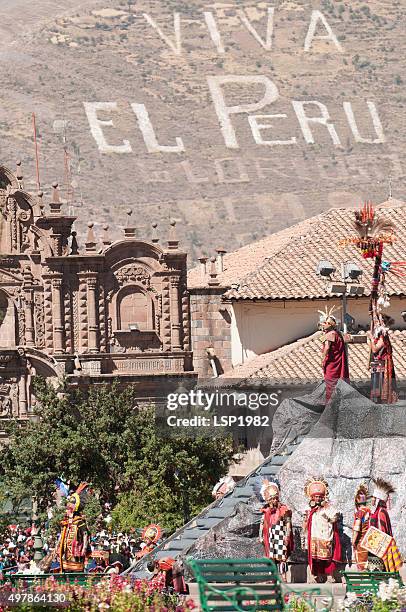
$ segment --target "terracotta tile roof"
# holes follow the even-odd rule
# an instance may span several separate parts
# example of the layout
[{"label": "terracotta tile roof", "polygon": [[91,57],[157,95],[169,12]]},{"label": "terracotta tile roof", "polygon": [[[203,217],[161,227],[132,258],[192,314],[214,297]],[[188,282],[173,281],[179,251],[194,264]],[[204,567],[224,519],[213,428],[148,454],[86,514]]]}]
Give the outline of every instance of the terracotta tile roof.
[{"label": "terracotta tile roof", "polygon": [[[230,288],[232,284],[237,283],[249,273],[255,271],[264,262],[265,258],[274,255],[296,236],[304,235],[309,230],[312,220],[308,219],[293,226],[284,229],[260,240],[246,245],[236,251],[225,254],[223,258],[223,272],[219,273],[217,277],[220,287],[226,288]],[[188,288],[207,287],[209,276],[207,275],[203,276],[199,265],[189,270],[188,275]]]},{"label": "terracotta tile roof", "polygon": [[[342,261],[352,261],[358,264],[364,271],[365,296],[369,294],[371,276],[373,267],[373,261],[363,259],[357,249],[352,245],[342,248],[338,247],[338,240],[355,234],[352,225],[354,217],[354,209],[331,209],[300,224],[300,231],[290,228],[292,233],[290,239],[286,239],[280,247],[269,253],[262,264],[248,274],[240,281],[239,286],[228,291],[225,296],[231,299],[280,299],[323,298],[328,297],[326,280],[316,276],[316,268],[319,260],[326,259],[332,262],[338,271]],[[377,207],[377,212],[394,221],[397,238],[393,246],[386,247],[384,251],[384,259],[393,260],[406,260],[406,204],[392,199]],[[400,278],[387,274],[387,287],[390,295],[406,295],[406,278]],[[340,276],[337,271],[334,280],[340,282]],[[268,240],[272,244],[272,235]]]},{"label": "terracotta tile roof", "polygon": [[[322,380],[321,367],[321,345],[320,338],[321,332],[317,332],[309,336],[298,340],[273,351],[260,355],[249,361],[223,374],[220,378],[224,380],[238,379],[243,382],[273,383],[291,385],[313,384]],[[350,372],[351,381],[356,382],[368,381],[370,377],[368,366],[369,352],[368,344],[348,344]],[[406,380],[406,330],[394,330],[391,334],[397,380]]]}]

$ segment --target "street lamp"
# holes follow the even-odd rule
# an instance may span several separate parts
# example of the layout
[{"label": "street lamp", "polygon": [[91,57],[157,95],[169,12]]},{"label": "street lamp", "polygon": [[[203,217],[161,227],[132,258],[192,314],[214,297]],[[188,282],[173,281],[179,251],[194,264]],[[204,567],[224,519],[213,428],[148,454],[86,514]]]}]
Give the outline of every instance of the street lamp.
[{"label": "street lamp", "polygon": [[330,277],[335,273],[336,269],[328,260],[321,260],[318,264],[316,271],[317,274],[323,277]]},{"label": "street lamp", "polygon": [[363,295],[365,287],[360,285],[359,281],[364,271],[355,263],[351,262],[341,262],[341,282],[336,282],[331,279],[336,271],[335,266],[327,260],[321,260],[316,267],[316,275],[331,280],[327,285],[327,290],[330,295],[342,295],[342,330],[345,335],[347,332],[348,323],[353,324],[354,319],[347,312],[347,295],[353,296]]}]

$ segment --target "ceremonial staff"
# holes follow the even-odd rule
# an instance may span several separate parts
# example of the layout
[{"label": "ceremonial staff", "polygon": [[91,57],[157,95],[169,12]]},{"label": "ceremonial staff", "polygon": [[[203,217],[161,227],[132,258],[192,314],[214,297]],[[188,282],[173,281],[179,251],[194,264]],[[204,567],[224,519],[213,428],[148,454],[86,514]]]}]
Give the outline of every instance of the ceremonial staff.
[{"label": "ceremonial staff", "polygon": [[340,241],[342,247],[353,243],[359,249],[364,259],[374,259],[369,309],[370,319],[370,346],[371,350],[370,361],[372,386],[371,393],[371,398],[378,402],[393,403],[397,398],[395,391],[395,376],[393,364],[391,342],[381,309],[389,306],[389,300],[385,284],[385,274],[390,272],[397,276],[405,276],[405,270],[406,262],[399,261],[391,262],[383,260],[383,253],[384,245],[391,245],[395,242],[394,226],[392,221],[382,218],[378,218],[372,205],[369,201],[359,210],[355,212],[354,228],[358,236],[351,236]]}]

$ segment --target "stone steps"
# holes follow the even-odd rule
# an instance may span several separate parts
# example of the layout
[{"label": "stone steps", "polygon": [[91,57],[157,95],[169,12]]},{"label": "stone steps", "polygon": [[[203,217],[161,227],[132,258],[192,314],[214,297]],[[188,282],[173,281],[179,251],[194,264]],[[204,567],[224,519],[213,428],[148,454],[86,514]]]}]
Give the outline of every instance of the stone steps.
[{"label": "stone steps", "polygon": [[[284,454],[276,454],[268,458],[253,472],[237,484],[231,493],[218,502],[212,504],[186,526],[180,529],[167,541],[159,548],[154,550],[154,557],[171,556],[176,557],[187,552],[193,544],[210,530],[232,514],[237,503],[246,502],[255,494],[254,485],[258,482],[258,478],[277,478],[280,469],[289,458],[297,449],[304,438],[299,436],[295,441],[289,444],[284,450]],[[140,577],[145,574],[146,561],[141,565],[145,568],[132,573]]]}]

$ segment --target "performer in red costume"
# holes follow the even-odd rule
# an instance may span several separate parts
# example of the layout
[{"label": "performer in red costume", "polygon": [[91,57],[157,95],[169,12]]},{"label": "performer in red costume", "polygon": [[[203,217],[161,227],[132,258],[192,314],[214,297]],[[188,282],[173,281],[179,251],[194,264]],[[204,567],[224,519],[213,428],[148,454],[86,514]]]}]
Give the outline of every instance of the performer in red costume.
[{"label": "performer in red costume", "polygon": [[[375,527],[381,531],[391,536],[393,535],[391,523],[387,508],[389,497],[395,490],[393,486],[382,478],[377,478],[373,480],[375,486],[374,487],[372,495],[372,506],[369,524],[371,527]],[[385,565],[383,560],[370,553],[368,556],[368,569],[371,571],[376,570],[381,571],[385,571]]]},{"label": "performer in red costume", "polygon": [[353,226],[357,233],[340,241],[340,246],[347,246],[352,243],[358,248],[363,258],[374,260],[370,297],[369,311],[370,315],[370,330],[368,337],[371,353],[370,359],[371,379],[371,399],[377,403],[396,403],[397,399],[395,372],[389,331],[385,324],[385,316],[381,310],[390,306],[390,302],[386,286],[386,274],[392,274],[399,277],[406,277],[406,261],[383,261],[383,251],[385,245],[392,245],[395,239],[395,228],[393,222],[389,219],[376,214],[371,202],[367,202],[360,210],[355,211],[355,217]]},{"label": "performer in red costume", "polygon": [[364,483],[358,486],[355,495],[355,510],[352,537],[352,543],[354,555],[358,570],[363,571],[367,570],[368,552],[360,544],[363,538],[367,532],[369,527],[370,509],[367,504],[368,494],[368,488]]},{"label": "performer in red costume", "polygon": [[158,544],[157,544],[162,535],[162,530],[160,526],[155,524],[151,524],[144,528],[141,534],[142,543],[141,548],[136,555],[137,560],[148,554],[154,550]]},{"label": "performer in red costume", "polygon": [[321,339],[323,343],[322,356],[322,366],[326,387],[326,404],[330,399],[332,394],[339,379],[349,380],[349,371],[347,353],[344,339],[342,334],[337,329],[337,322],[335,318],[332,314],[334,307],[327,312],[327,306],[325,312],[319,311],[320,315],[320,326],[324,333]]},{"label": "performer in red costume", "polygon": [[389,329],[384,325],[378,325],[373,332],[368,332],[368,341],[371,351],[370,370],[371,368],[371,392],[370,397],[376,403],[395,403],[398,399],[396,387],[396,380],[392,347],[389,336]]},{"label": "performer in red costume", "polygon": [[280,502],[280,489],[275,481],[264,480],[260,492],[260,497],[267,503],[261,510],[263,514],[260,526],[260,540],[263,544],[265,549],[265,556],[274,560],[284,581],[287,579],[287,562],[293,550],[292,511],[285,505]]},{"label": "performer in red costume", "polygon": [[189,588],[184,578],[184,573],[181,564],[171,557],[163,557],[162,559],[150,561],[147,566],[148,568],[153,574],[149,581],[155,588],[164,589],[173,589],[174,592],[181,594],[189,594]]},{"label": "performer in red costume", "polygon": [[304,530],[307,534],[308,548],[308,562],[312,575],[315,576],[317,582],[326,582],[328,575],[333,575],[341,560],[341,545],[337,526],[338,512],[328,501],[328,486],[326,482],[323,478],[312,478],[305,484],[305,495],[309,498],[310,511],[306,512],[304,523]]}]

